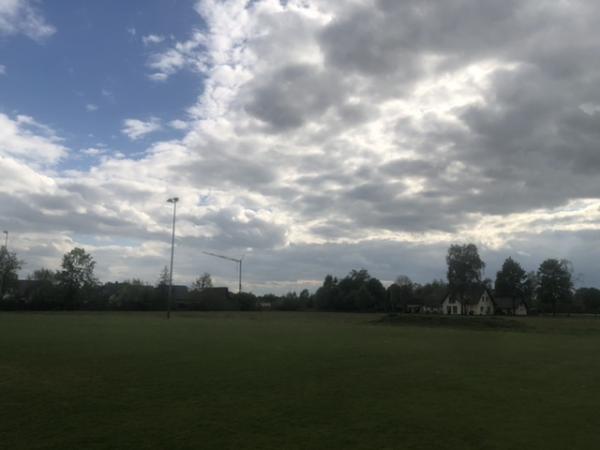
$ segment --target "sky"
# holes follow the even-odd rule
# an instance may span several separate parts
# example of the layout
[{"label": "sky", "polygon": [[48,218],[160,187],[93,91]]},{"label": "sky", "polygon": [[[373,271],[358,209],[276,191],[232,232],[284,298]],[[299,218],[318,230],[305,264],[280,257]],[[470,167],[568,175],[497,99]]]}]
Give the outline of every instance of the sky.
[{"label": "sky", "polygon": [[493,279],[505,258],[510,256],[532,271],[546,258],[570,259],[578,285],[600,286],[598,267],[600,203],[600,65],[598,61],[600,4],[592,0],[342,0],[187,0],[75,1],[0,0],[0,228],[9,231],[9,248],[25,261],[22,277],[41,267],[57,269],[64,253],[79,245],[97,260],[96,273],[101,282],[139,278],[154,283],[169,260],[172,208],[166,199],[178,195],[174,283],[189,284],[201,273],[210,272],[216,285],[237,286],[236,264],[206,255],[206,251],[244,259],[244,288],[259,293],[318,288],[327,273],[340,276],[362,267],[387,284],[403,273],[419,283],[446,276],[445,255],[450,244],[474,242],[487,265],[485,275]]}]

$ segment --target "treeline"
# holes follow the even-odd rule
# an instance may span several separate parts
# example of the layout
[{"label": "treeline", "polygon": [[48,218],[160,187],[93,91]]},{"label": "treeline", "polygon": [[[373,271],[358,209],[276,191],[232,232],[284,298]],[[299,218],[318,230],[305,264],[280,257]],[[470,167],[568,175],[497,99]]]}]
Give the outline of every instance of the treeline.
[{"label": "treeline", "polygon": [[[448,280],[437,280],[423,284],[416,283],[406,276],[400,276],[387,288],[365,269],[353,270],[340,279],[328,274],[319,288],[312,294],[305,289],[298,293],[292,292],[280,296],[271,294],[257,296],[251,293],[216,292],[221,288],[213,288],[209,273],[201,274],[191,288],[182,293],[175,289],[173,307],[181,303],[185,309],[210,310],[262,310],[301,311],[305,310],[363,312],[410,312],[414,304],[422,308],[439,306],[447,294],[462,296],[475,286],[485,285],[495,297],[506,297],[527,303],[531,312],[552,313],[600,313],[600,290],[592,287],[573,288],[572,264],[566,260],[548,259],[542,262],[536,271],[526,271],[515,259],[507,258],[494,280],[481,278],[485,266],[474,244],[450,246],[446,258]],[[17,274],[23,264],[14,252],[10,252],[4,247],[0,247],[0,309],[9,310],[23,309],[32,310],[161,310],[167,306],[169,273],[165,267],[154,285],[136,279],[120,282],[99,283],[94,274],[95,262],[92,256],[80,248],[75,248],[63,256],[60,270],[54,271],[43,268],[35,271],[25,280],[19,280]]]},{"label": "treeline", "polygon": [[[60,270],[54,271],[44,268],[36,270],[25,280],[19,280],[17,275],[23,264],[14,252],[10,252],[4,247],[0,247],[0,310],[91,310],[95,311],[108,310],[165,310],[169,296],[169,274],[166,267],[162,270],[155,285],[136,279],[119,282],[100,283],[94,273],[96,263],[91,255],[81,248],[75,248],[63,256]],[[209,275],[204,273],[194,283],[191,290],[181,286],[173,286],[172,307],[176,307],[178,300],[193,303],[194,307],[185,309],[207,309],[255,310],[259,308],[259,298],[249,293],[227,294],[225,299],[212,300],[210,295],[203,295],[213,286]]]}]

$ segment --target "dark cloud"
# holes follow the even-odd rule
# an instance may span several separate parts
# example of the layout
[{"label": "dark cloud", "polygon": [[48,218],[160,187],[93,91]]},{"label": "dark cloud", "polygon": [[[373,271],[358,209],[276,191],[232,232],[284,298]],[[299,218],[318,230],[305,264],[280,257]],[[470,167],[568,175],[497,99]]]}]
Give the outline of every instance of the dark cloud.
[{"label": "dark cloud", "polygon": [[[252,93],[246,107],[247,111],[254,116],[269,125],[273,131],[282,131],[302,126],[306,121],[324,114],[331,106],[340,102],[342,98],[341,80],[332,73],[320,70],[318,66],[304,65],[291,65],[281,69],[265,80],[258,80],[256,84],[251,84],[246,88]],[[361,114],[359,110],[354,112],[354,119]],[[346,110],[346,114],[352,115],[350,111]]]}]

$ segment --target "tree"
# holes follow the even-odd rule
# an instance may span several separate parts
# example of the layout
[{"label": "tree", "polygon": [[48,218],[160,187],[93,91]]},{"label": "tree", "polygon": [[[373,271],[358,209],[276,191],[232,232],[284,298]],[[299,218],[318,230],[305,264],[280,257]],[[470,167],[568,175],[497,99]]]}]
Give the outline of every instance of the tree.
[{"label": "tree", "polygon": [[379,280],[371,276],[365,268],[358,270],[353,270],[337,284],[338,294],[334,299],[333,309],[347,311],[364,310],[362,311],[381,310],[385,309],[386,293],[385,289]]},{"label": "tree", "polygon": [[0,249],[0,300],[4,297],[5,293],[11,288],[16,286],[18,282],[18,272],[22,267],[22,262],[17,257],[15,252],[9,252],[5,246],[1,246]]},{"label": "tree", "polygon": [[433,280],[432,282],[421,285],[415,285],[413,290],[413,294],[415,298],[421,300],[426,304],[433,305],[441,303],[443,298],[448,294],[448,287],[447,283],[440,279],[441,280]]},{"label": "tree", "polygon": [[446,259],[448,268],[447,275],[450,293],[457,296],[462,299],[468,290],[481,284],[482,271],[485,267],[485,263],[480,258],[477,247],[473,244],[459,245],[454,244],[449,247]]},{"label": "tree", "polygon": [[366,284],[362,284],[357,291],[353,291],[352,296],[353,294],[354,302],[355,306],[358,311],[367,311],[372,310],[375,306],[375,300],[367,288]]},{"label": "tree", "polygon": [[525,299],[528,290],[527,275],[525,271],[520,265],[520,264],[509,257],[504,262],[501,270],[497,272],[495,284],[495,294],[499,297],[507,297],[512,299],[512,310],[515,311],[516,307],[516,301]]},{"label": "tree", "polygon": [[363,269],[359,270],[353,270],[345,277],[339,281],[331,275],[327,275],[322,285],[316,292],[314,297],[317,308],[327,310],[345,311],[368,310],[383,310],[385,306],[386,296],[386,291],[381,282],[369,274],[367,270]]},{"label": "tree", "polygon": [[394,283],[395,284],[401,287],[406,286],[410,286],[412,287],[414,283],[412,281],[407,275],[398,275]]},{"label": "tree", "polygon": [[92,256],[82,248],[77,247],[72,250],[63,256],[62,266],[62,270],[59,274],[60,285],[64,289],[64,293],[67,307],[72,307],[76,305],[81,298],[81,293],[85,291],[89,293],[93,287],[98,283],[94,275],[95,262]]},{"label": "tree", "polygon": [[60,306],[60,294],[58,290],[59,281],[57,272],[42,267],[41,269],[35,270],[32,274],[28,276],[28,279],[35,282],[32,287],[30,292],[27,293],[30,301],[34,309],[54,309]]},{"label": "tree", "polygon": [[575,301],[583,306],[586,313],[600,314],[600,290],[596,288],[581,288],[576,291],[575,296]]},{"label": "tree", "polygon": [[193,290],[201,291],[207,288],[211,288],[214,286],[213,285],[210,273],[205,272],[201,275],[194,281],[193,286]]},{"label": "tree", "polygon": [[539,280],[537,272],[533,271],[529,271],[526,276],[525,291],[525,299],[529,300],[533,306],[537,307],[537,293],[539,284]]},{"label": "tree", "polygon": [[300,293],[299,295],[299,299],[302,304],[303,304],[305,308],[312,308],[313,306],[313,302],[312,297],[310,293],[307,289],[303,289]]},{"label": "tree", "polygon": [[170,276],[168,267],[165,265],[161,272],[157,283],[157,287],[165,287],[169,285],[170,280]]},{"label": "tree", "polygon": [[409,277],[405,275],[399,275],[394,283],[388,287],[387,293],[389,309],[393,312],[399,309],[406,311],[406,306],[414,299],[414,289],[415,285]]},{"label": "tree", "polygon": [[573,286],[571,268],[570,262],[566,260],[548,259],[542,262],[538,270],[538,279],[539,283],[538,290],[538,297],[542,304],[546,304],[551,305],[553,314],[556,315],[557,307],[560,303],[567,303],[571,301],[572,297],[572,288]]},{"label": "tree", "polygon": [[339,293],[338,280],[333,276],[328,274],[325,278],[322,286],[316,291],[315,296],[315,301],[317,309],[326,310],[334,310],[338,302]]}]

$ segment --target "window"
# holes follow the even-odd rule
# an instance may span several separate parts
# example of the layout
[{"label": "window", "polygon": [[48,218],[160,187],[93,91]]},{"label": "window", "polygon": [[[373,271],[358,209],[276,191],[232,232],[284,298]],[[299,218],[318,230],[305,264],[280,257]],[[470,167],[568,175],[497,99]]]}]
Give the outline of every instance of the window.
[{"label": "window", "polygon": [[451,314],[451,306],[447,306],[447,314]]},{"label": "window", "polygon": [[452,313],[455,314],[457,313],[457,306],[453,306],[452,309]]}]

